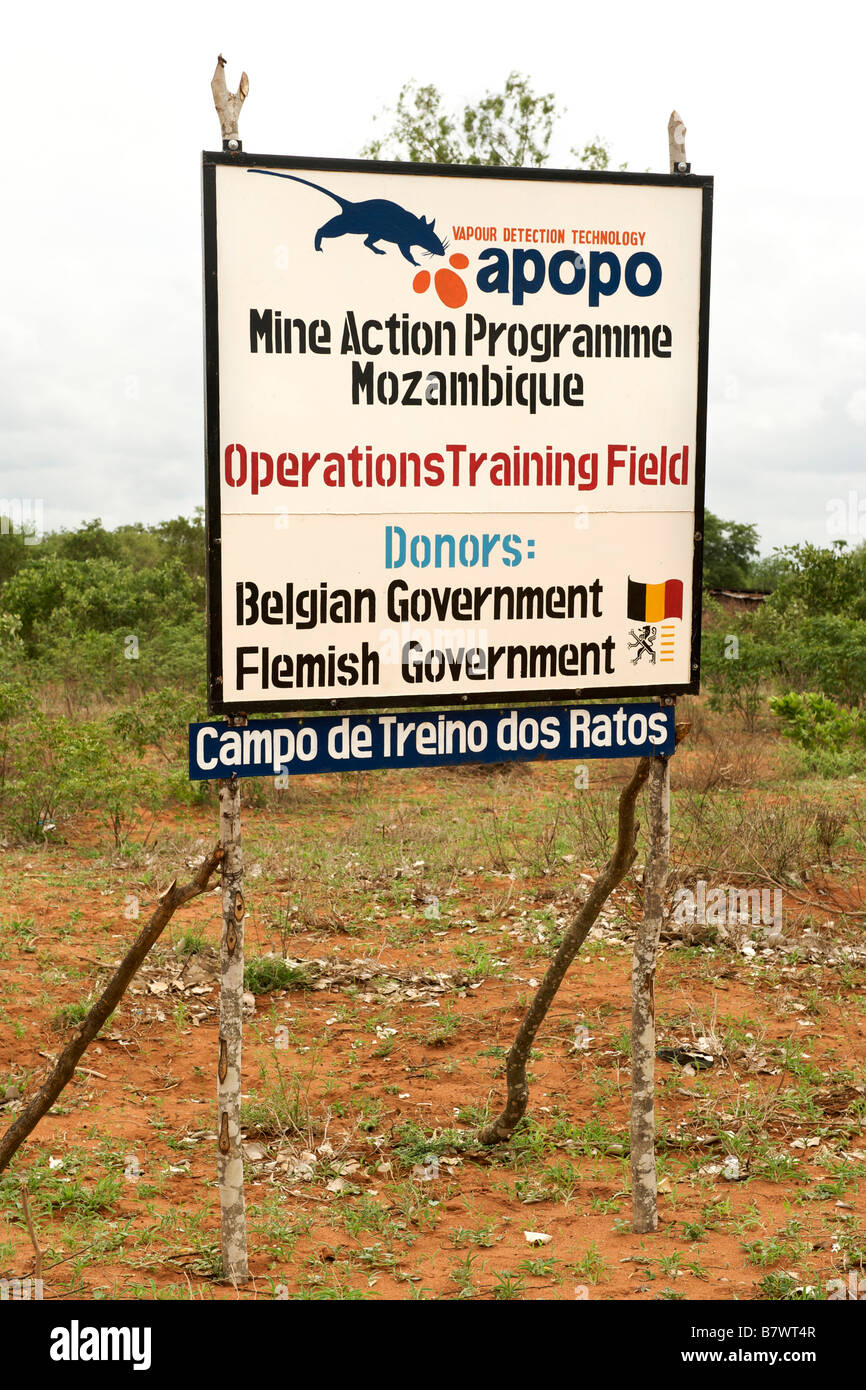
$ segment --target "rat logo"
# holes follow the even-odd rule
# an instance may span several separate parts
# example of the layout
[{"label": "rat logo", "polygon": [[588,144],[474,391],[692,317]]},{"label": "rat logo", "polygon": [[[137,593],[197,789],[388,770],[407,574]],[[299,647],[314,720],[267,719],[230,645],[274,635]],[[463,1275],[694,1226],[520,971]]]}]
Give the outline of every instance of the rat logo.
[{"label": "rat logo", "polygon": [[365,236],[364,245],[376,254],[384,255],[385,251],[375,243],[382,241],[393,242],[407,261],[417,267],[418,263],[412,254],[412,247],[419,247],[430,255],[444,255],[445,247],[435,231],[435,220],[417,216],[395,203],[382,199],[375,199],[353,202],[319,185],[294,175],[278,173],[270,170],[250,170],[251,173],[288,179],[312,188],[337,202],[342,210],[317,230],[314,242],[316,251],[322,251],[322,240],[350,234]]},{"label": "rat logo", "polygon": [[[377,243],[381,241],[394,243],[409,264],[419,268],[411,249],[418,246],[428,257],[444,255],[447,248],[435,231],[435,220],[417,216],[395,203],[384,199],[375,199],[353,202],[315,183],[297,176],[269,170],[249,170],[250,173],[288,179],[312,188],[337,202],[342,211],[322,225],[315,234],[314,244],[316,251],[323,251],[322,240],[349,235],[363,235],[365,246],[376,254],[384,255],[385,251]],[[443,268],[437,270],[432,278],[435,289],[441,301],[448,307],[459,308],[466,302],[468,294],[465,284],[455,270],[468,268],[468,258],[459,252],[448,258],[453,269]],[[420,270],[413,280],[413,287],[417,293],[425,293],[431,282],[430,271]]]}]

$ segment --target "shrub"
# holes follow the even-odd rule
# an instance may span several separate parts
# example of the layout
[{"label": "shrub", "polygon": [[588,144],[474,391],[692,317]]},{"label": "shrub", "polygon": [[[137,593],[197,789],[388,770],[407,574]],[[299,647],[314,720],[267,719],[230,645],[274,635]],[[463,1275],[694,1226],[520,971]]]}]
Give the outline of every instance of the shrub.
[{"label": "shrub", "polygon": [[22,636],[31,655],[37,655],[53,645],[53,635],[59,629],[72,634],[132,632],[140,636],[161,631],[165,614],[170,613],[177,624],[203,612],[203,581],[188,574],[178,559],[157,567],[138,570],[104,557],[73,560],[45,554],[14,575],[3,588],[4,609],[20,619]]},{"label": "shrub", "polygon": [[821,748],[840,750],[849,745],[856,731],[862,736],[864,726],[856,711],[846,710],[824,695],[813,692],[802,694],[790,693],[770,700],[771,712],[783,721],[785,735],[806,750]]},{"label": "shrub", "polygon": [[825,614],[805,620],[802,629],[802,660],[816,686],[826,695],[848,706],[859,706],[866,695],[866,620],[834,614]]},{"label": "shrub", "polygon": [[51,717],[40,712],[15,727],[10,743],[2,807],[5,828],[24,840],[38,840],[59,821],[76,811],[96,811],[110,826],[116,848],[121,848],[139,817],[139,807],[153,804],[159,787],[156,775],[133,756],[122,757],[105,723],[74,723],[65,717]]},{"label": "shrub", "polygon": [[187,726],[201,717],[204,700],[203,691],[201,699],[167,684],[164,688],[146,693],[131,705],[111,716],[108,723],[123,744],[132,749],[140,756],[150,748],[156,749],[168,763],[186,763]]},{"label": "shrub", "polygon": [[278,956],[251,957],[246,963],[244,973],[244,984],[246,989],[256,995],[270,993],[274,991],[309,987],[309,972],[304,966],[290,965]]},{"label": "shrub", "polygon": [[755,638],[743,623],[727,623],[738,630],[723,632],[719,625],[704,632],[702,640],[702,667],[710,692],[710,707],[719,710],[730,710],[739,714],[748,730],[753,730],[764,702],[763,688],[772,677],[777,667],[776,654],[770,645]]},{"label": "shrub", "polygon": [[843,776],[861,770],[863,765],[863,749],[866,744],[866,721],[857,710],[846,709],[822,694],[814,692],[788,693],[770,700],[770,709],[783,723],[783,734],[801,749],[808,767],[824,776]]}]

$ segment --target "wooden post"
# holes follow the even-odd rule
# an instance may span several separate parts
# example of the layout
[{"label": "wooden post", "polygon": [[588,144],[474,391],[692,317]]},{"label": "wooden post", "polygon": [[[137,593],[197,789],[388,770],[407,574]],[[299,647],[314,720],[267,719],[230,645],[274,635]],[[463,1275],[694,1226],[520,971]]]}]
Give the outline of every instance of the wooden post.
[{"label": "wooden post", "polygon": [[[633,1221],[632,1227],[635,1234],[656,1231],[658,1225],[654,1095],[655,1027],[654,992],[659,936],[664,913],[670,850],[670,770],[668,757],[652,759],[648,785],[648,847],[644,878],[644,913],[635,938],[632,977],[632,1081],[630,1131]],[[672,111],[668,124],[670,173],[683,175],[690,172],[685,149],[686,129],[678,112]]]},{"label": "wooden post", "polygon": [[[222,1276],[237,1285],[249,1281],[246,1230],[243,1163],[240,1120],[241,1100],[243,998],[244,986],[244,929],[243,862],[241,836],[241,791],[238,777],[219,782],[220,820],[220,846],[223,850],[220,1015],[218,1064],[217,1068],[218,1142],[217,1166],[221,1220]],[[238,116],[249,89],[247,74],[242,73],[237,94],[228,92],[224,71],[225,59],[219,55],[211,86],[225,149],[235,152],[242,148],[238,135]],[[229,726],[242,727],[246,724],[246,714],[227,718]]]},{"label": "wooden post", "polygon": [[642,1233],[657,1230],[657,1179],[655,1155],[654,1072],[655,1049],[654,986],[659,936],[663,916],[670,847],[670,781],[669,758],[652,758],[648,784],[648,850],[644,878],[644,912],[635,937],[632,976],[632,1077],[630,1143],[633,1208],[633,1232]]},{"label": "wooden post", "polygon": [[[220,845],[223,850],[220,1018],[217,1078],[218,1120],[218,1177],[221,1219],[222,1276],[238,1285],[249,1280],[246,1234],[243,1165],[240,1128],[244,954],[244,932],[243,862],[241,838],[241,795],[239,778],[233,777],[219,783],[220,817]],[[228,719],[230,725],[240,727],[246,723],[245,715]]]}]

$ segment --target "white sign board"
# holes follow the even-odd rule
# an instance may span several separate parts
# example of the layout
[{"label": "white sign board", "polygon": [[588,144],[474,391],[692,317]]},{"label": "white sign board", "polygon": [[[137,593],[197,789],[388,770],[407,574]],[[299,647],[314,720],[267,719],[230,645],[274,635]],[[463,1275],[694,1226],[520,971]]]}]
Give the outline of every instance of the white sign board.
[{"label": "white sign board", "polygon": [[554,700],[694,691],[697,685],[712,180],[708,178],[311,161],[226,153],[204,155],[209,575],[210,699],[214,712]]}]

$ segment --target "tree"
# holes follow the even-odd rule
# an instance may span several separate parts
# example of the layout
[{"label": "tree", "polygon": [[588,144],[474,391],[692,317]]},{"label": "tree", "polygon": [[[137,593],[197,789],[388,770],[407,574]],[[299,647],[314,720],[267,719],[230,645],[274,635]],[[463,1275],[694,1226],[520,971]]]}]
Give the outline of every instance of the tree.
[{"label": "tree", "polygon": [[799,602],[807,615],[839,614],[866,620],[866,542],[851,550],[844,540],[836,539],[826,548],[807,543],[785,546],[773,552],[781,568],[772,602],[773,607],[782,612],[795,602]]},{"label": "tree", "polygon": [[[558,107],[553,93],[534,94],[528,78],[513,70],[508,76],[501,92],[488,91],[476,104],[466,103],[456,115],[444,109],[442,95],[436,86],[408,82],[401,88],[395,109],[385,111],[391,122],[390,129],[380,138],[374,138],[362,149],[362,157],[400,161],[516,167],[540,167],[547,162],[554,125],[564,112]],[[609,151],[598,135],[580,150],[570,151],[580,168],[606,169],[610,161]]]},{"label": "tree", "polygon": [[32,558],[34,549],[33,540],[21,526],[17,528],[0,514],[0,587]]},{"label": "tree", "polygon": [[745,589],[750,585],[750,568],[758,553],[758,536],[756,525],[722,520],[707,510],[704,519],[704,575],[703,579],[704,587],[711,589]]},{"label": "tree", "polygon": [[51,537],[50,550],[66,559],[77,561],[96,559],[117,560],[119,547],[115,534],[104,528],[99,517],[83,522],[77,529],[69,530],[65,528]]}]

